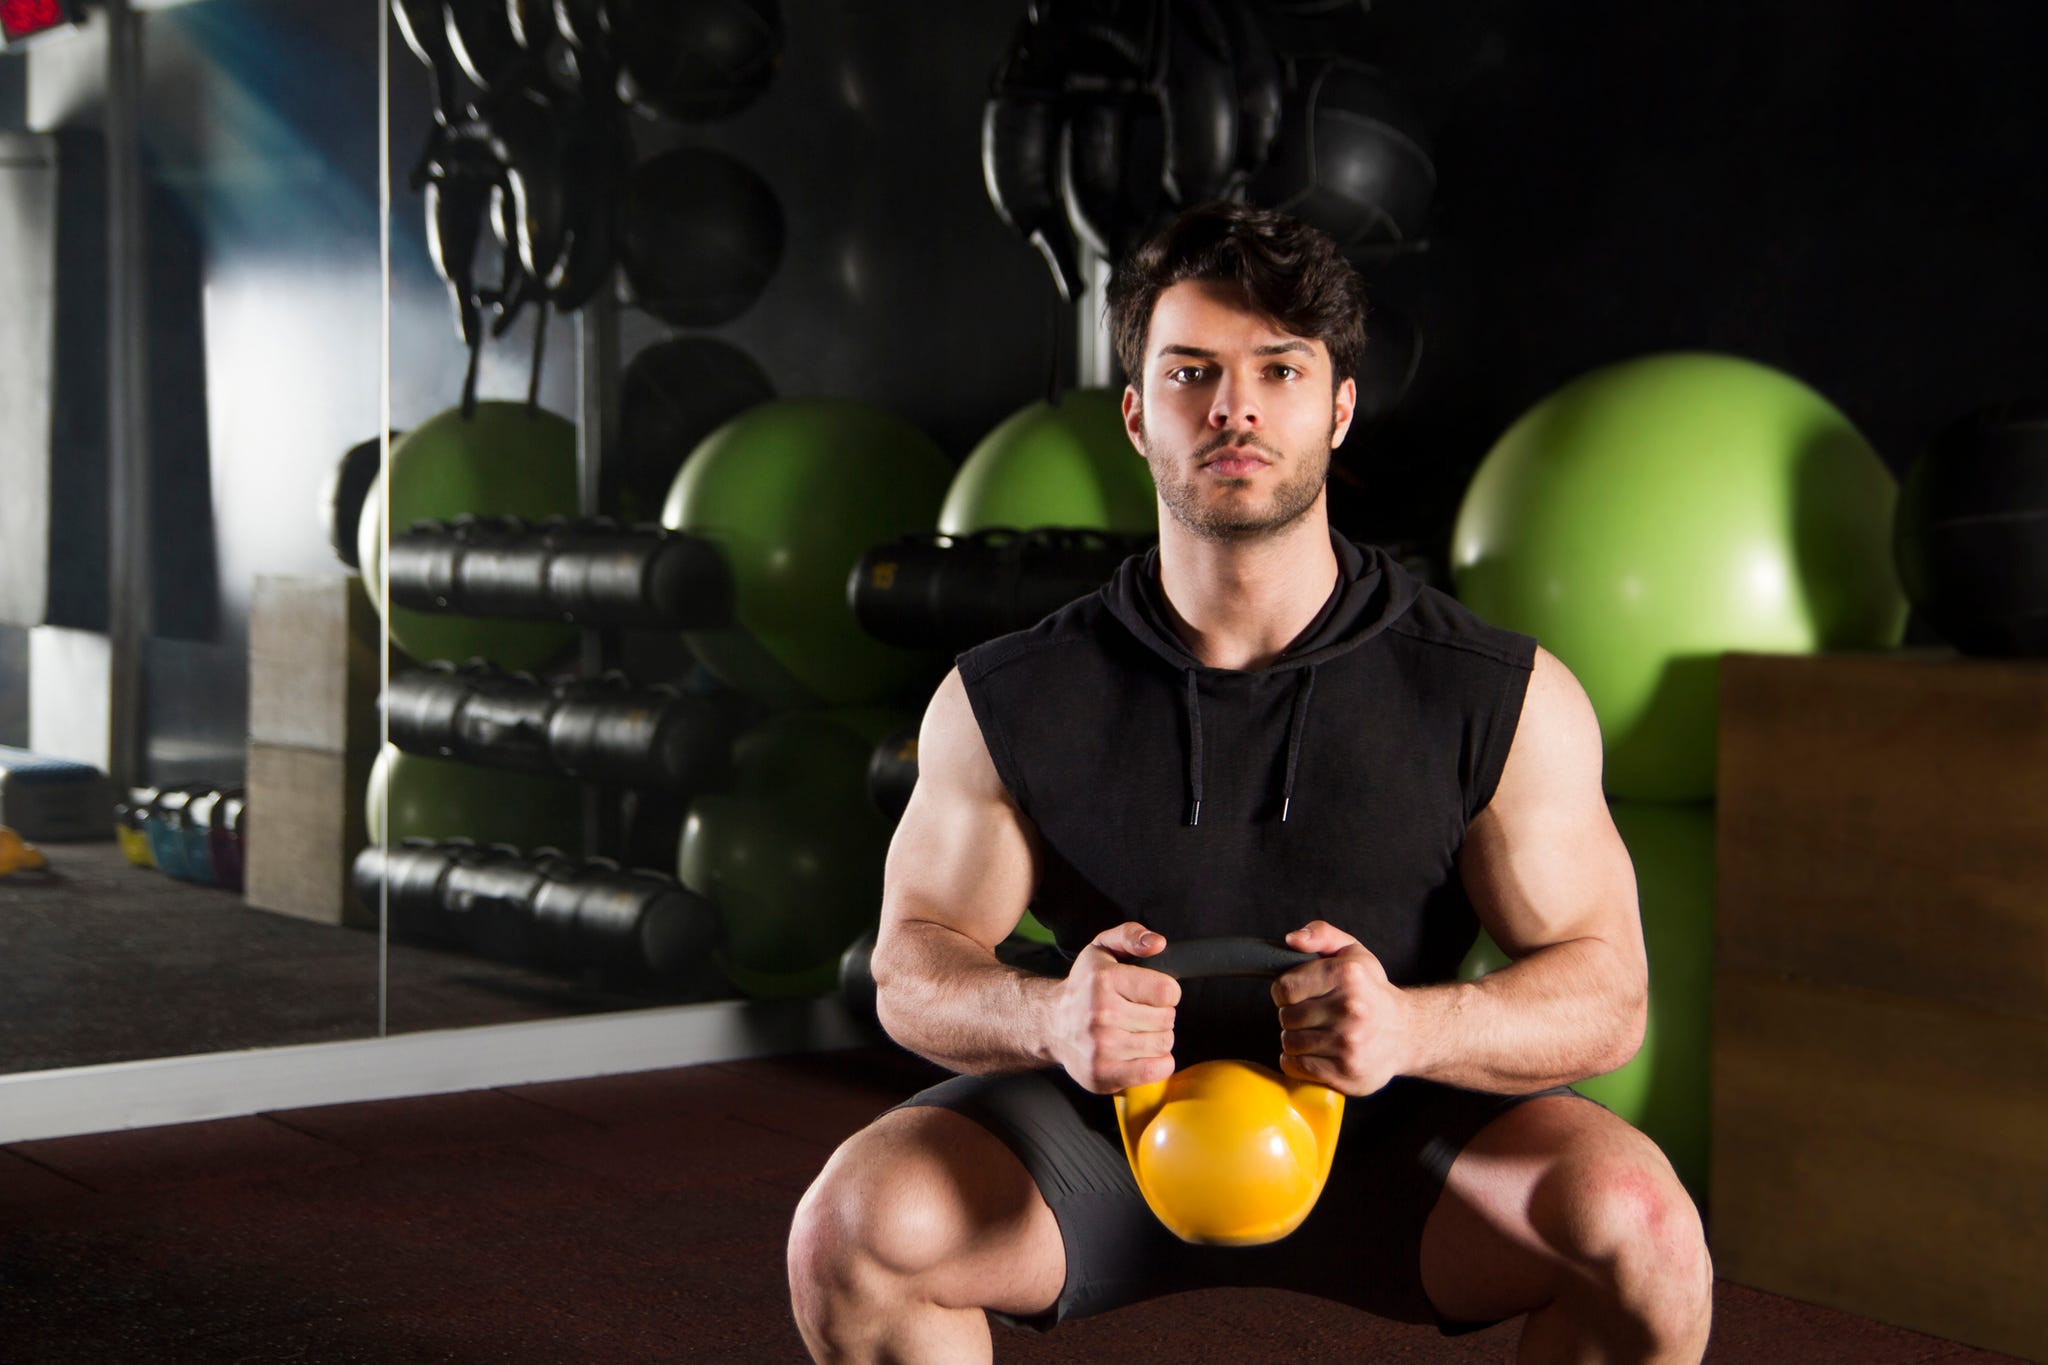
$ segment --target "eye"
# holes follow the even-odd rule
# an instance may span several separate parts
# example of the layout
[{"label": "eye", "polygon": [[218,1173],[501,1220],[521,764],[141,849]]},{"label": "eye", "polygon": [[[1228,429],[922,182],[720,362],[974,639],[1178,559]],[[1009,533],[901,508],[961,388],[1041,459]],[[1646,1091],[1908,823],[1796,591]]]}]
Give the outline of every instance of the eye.
[{"label": "eye", "polygon": [[1296,367],[1281,362],[1270,367],[1269,372],[1272,376],[1283,381],[1296,379],[1300,377],[1301,371]]},{"label": "eye", "polygon": [[1203,366],[1183,365],[1169,370],[1167,376],[1170,381],[1180,384],[1190,384],[1199,382],[1205,373]]}]

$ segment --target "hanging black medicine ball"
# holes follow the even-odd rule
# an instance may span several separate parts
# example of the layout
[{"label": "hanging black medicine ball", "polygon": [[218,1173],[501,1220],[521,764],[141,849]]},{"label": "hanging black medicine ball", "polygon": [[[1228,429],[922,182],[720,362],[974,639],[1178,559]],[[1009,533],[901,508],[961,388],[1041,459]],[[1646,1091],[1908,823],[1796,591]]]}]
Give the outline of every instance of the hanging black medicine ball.
[{"label": "hanging black medicine ball", "polygon": [[785,31],[778,0],[610,0],[607,10],[612,48],[623,62],[632,98],[680,120],[710,120],[732,115],[753,102],[770,83],[781,61]]},{"label": "hanging black medicine ball", "polygon": [[1978,413],[1946,427],[1915,462],[1902,485],[1895,523],[1894,552],[1902,587],[1928,624],[1967,655],[2048,657],[2048,405],[2006,405]]},{"label": "hanging black medicine ball", "polygon": [[708,337],[684,337],[657,342],[640,351],[625,368],[620,384],[619,447],[622,504],[628,520],[656,520],[681,464],[707,435],[735,416],[777,395],[772,381],[754,358],[730,344]]},{"label": "hanging black medicine ball", "polygon": [[781,262],[785,241],[785,216],[772,190],[756,172],[736,159],[708,149],[683,147],[652,158],[634,168],[620,203],[617,228],[619,257],[640,307],[671,323],[691,327],[716,326],[737,317],[755,302]]},{"label": "hanging black medicine ball", "polygon": [[[348,569],[359,571],[357,533],[364,502],[381,468],[382,442],[373,437],[350,448],[342,457],[324,485],[318,504],[328,540],[336,555]],[[401,433],[394,432],[392,438],[394,444]]]},{"label": "hanging black medicine ball", "polygon": [[1297,68],[1285,99],[1281,127],[1265,167],[1248,188],[1252,203],[1284,211],[1328,233],[1347,254],[1399,246],[1423,239],[1437,174],[1416,117],[1404,109],[1372,70],[1346,61],[1332,60]]}]

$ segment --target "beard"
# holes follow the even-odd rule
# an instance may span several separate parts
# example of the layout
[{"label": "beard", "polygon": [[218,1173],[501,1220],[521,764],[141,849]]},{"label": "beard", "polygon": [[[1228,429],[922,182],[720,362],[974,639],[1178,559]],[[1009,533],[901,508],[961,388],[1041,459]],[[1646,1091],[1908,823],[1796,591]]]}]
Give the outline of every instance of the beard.
[{"label": "beard", "polygon": [[[1189,456],[1165,450],[1144,431],[1144,453],[1163,505],[1179,524],[1200,538],[1219,541],[1245,541],[1271,536],[1296,522],[1314,506],[1327,481],[1337,421],[1333,410],[1330,429],[1320,448],[1283,454],[1261,438],[1238,432],[1224,432]],[[1208,477],[1189,467],[1214,451],[1230,445],[1243,445],[1281,458],[1286,471],[1263,505],[1241,498],[1205,498],[1202,486]],[[1249,480],[1223,480],[1224,486],[1243,486]]]}]

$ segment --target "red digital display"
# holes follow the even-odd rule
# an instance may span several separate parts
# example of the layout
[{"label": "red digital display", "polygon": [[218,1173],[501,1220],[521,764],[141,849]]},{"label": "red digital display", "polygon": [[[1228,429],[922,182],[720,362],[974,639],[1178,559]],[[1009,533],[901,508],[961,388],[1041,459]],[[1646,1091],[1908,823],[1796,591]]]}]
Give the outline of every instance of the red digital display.
[{"label": "red digital display", "polygon": [[10,44],[71,23],[72,17],[64,0],[0,0],[0,36]]}]

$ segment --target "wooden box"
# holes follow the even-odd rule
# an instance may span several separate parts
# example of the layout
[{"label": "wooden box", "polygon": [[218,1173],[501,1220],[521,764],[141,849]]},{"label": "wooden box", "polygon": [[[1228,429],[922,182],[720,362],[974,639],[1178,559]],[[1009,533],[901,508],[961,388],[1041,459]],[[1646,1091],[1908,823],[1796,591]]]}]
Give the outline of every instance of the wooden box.
[{"label": "wooden box", "polygon": [[1887,653],[1814,657],[1728,656],[1721,677],[1717,935],[1709,1231],[1719,1274],[1738,1282],[1998,1350],[2048,1359],[2048,664]]},{"label": "wooden box", "polygon": [[355,855],[368,844],[364,796],[375,751],[339,753],[251,742],[248,752],[248,815],[244,898],[252,906],[323,923],[375,928],[377,915],[357,904],[348,884]]},{"label": "wooden box", "polygon": [[383,628],[359,578],[349,576],[313,577],[257,576],[251,600],[249,634],[250,664],[249,733],[251,742],[337,753],[352,750],[375,751],[381,741],[378,705]]}]

